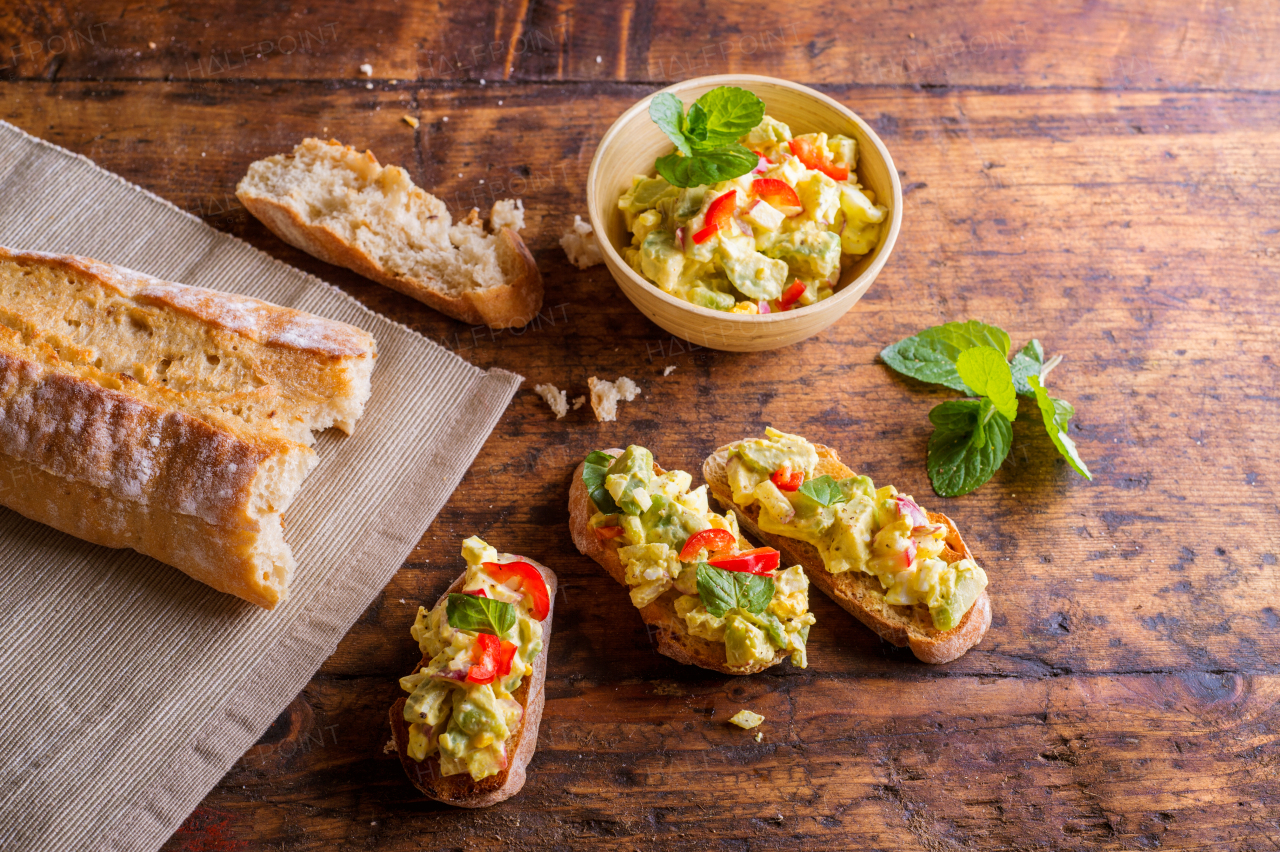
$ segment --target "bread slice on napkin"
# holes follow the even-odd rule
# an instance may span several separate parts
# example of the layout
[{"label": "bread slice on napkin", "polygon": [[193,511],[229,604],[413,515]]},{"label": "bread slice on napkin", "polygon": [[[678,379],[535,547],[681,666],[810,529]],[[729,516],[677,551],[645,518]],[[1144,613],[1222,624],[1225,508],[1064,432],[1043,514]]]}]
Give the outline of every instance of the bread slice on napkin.
[{"label": "bread slice on napkin", "polygon": [[381,165],[370,151],[363,154],[334,140],[306,138],[289,154],[275,155],[251,164],[236,193],[246,208],[284,241],[325,261],[352,270],[465,322],[500,328],[524,326],[536,316],[542,304],[543,284],[534,259],[516,232],[523,223],[522,211],[513,200],[497,201],[491,214],[492,233],[485,230],[475,210],[455,224],[443,201],[414,185],[405,169]]},{"label": "bread slice on napkin", "polygon": [[88,541],[114,548],[131,548],[169,564],[215,588],[269,609],[285,598],[295,562],[284,536],[282,517],[314,463],[313,433],[334,426],[351,433],[369,396],[376,346],[372,336],[349,325],[245,297],[172,283],[91,259],[0,249],[0,505]]}]

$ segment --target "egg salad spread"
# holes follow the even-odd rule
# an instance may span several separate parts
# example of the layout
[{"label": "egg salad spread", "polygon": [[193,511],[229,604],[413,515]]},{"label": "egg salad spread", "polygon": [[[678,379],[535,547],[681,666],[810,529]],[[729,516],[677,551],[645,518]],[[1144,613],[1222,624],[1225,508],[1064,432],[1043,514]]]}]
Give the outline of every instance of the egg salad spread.
[{"label": "egg salad spread", "polygon": [[787,125],[767,115],[739,141],[760,159],[752,172],[708,186],[676,187],[662,177],[637,176],[618,202],[633,240],[625,258],[637,272],[669,294],[704,307],[739,313],[765,313],[809,305],[831,296],[845,259],[865,254],[876,246],[888,209],[857,182],[855,139],[818,132],[793,136]]},{"label": "egg salad spread", "polygon": [[645,607],[673,588],[678,592],[673,606],[690,634],[725,645],[728,664],[735,667],[771,663],[780,651],[787,651],[794,666],[805,667],[807,634],[815,619],[808,609],[808,579],[799,565],[779,571],[779,553],[771,548],[754,548],[741,537],[733,511],[722,516],[709,510],[705,485],[690,491],[691,476],[677,469],[656,476],[651,451],[633,444],[617,457],[594,451],[585,462],[583,477],[596,510],[589,524],[606,547],[614,548],[624,568],[632,602],[638,608]]},{"label": "egg salad spread", "polygon": [[525,678],[533,673],[533,663],[543,647],[543,622],[549,611],[548,588],[537,568],[510,555],[501,555],[477,536],[466,539],[461,552],[468,565],[460,594],[452,594],[429,611],[420,606],[411,634],[429,662],[417,672],[400,679],[400,686],[410,694],[404,706],[404,719],[409,725],[408,756],[418,762],[438,753],[441,774],[447,776],[467,772],[477,781],[498,773],[508,766],[507,741],[523,715],[522,705],[513,697]]},{"label": "egg salad spread", "polygon": [[734,503],[742,508],[760,503],[759,528],[766,532],[804,541],[816,547],[831,574],[860,571],[878,578],[888,603],[901,606],[927,605],[935,628],[942,631],[953,629],[986,588],[988,580],[983,569],[968,557],[949,563],[942,559],[947,526],[930,522],[927,514],[910,496],[902,495],[891,485],[876,488],[869,477],[856,475],[838,481],[828,475],[813,477],[819,460],[814,446],[804,438],[768,428],[765,438],[744,440],[734,446],[726,469]]}]

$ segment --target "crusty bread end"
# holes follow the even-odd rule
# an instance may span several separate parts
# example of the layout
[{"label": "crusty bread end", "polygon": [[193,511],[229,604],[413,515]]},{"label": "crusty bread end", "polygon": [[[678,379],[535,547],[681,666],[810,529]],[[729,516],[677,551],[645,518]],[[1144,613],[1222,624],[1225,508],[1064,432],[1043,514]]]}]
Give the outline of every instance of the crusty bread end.
[{"label": "crusty bread end", "polygon": [[[526,782],[526,768],[536,749],[540,721],[544,706],[546,666],[551,635],[557,586],[557,577],[550,569],[527,557],[517,557],[537,568],[547,584],[551,608],[543,624],[543,648],[534,661],[532,673],[512,696],[524,708],[520,723],[508,741],[509,762],[505,770],[477,782],[467,773],[444,776],[440,774],[438,757],[433,755],[419,763],[408,756],[409,726],[402,716],[407,697],[400,697],[389,710],[389,721],[401,765],[413,785],[428,798],[458,807],[475,808],[486,807],[508,799],[520,791]],[[460,591],[466,576],[464,572],[441,596],[441,602],[452,592]],[[425,655],[411,673],[420,670],[431,661]]]},{"label": "crusty bread end", "polygon": [[[935,629],[928,608],[922,604],[913,607],[890,605],[885,599],[879,579],[857,570],[835,575],[829,573],[818,550],[806,542],[764,532],[758,526],[760,506],[740,507],[734,504],[727,474],[730,453],[737,444],[729,444],[718,448],[703,464],[703,476],[711,493],[721,505],[736,512],[743,529],[782,552],[784,564],[802,564],[811,582],[882,638],[899,647],[910,647],[916,657],[927,663],[938,664],[956,660],[982,639],[991,623],[991,607],[988,592],[983,593],[955,628],[946,632]],[[949,529],[942,558],[949,562],[973,556],[950,518],[940,513],[928,512],[930,522],[943,524]],[[827,474],[838,480],[852,476],[855,472],[843,464],[834,449],[815,443],[819,461],[813,475]]]},{"label": "crusty bread end", "polygon": [[[738,667],[728,665],[725,644],[688,634],[686,622],[676,613],[674,604],[681,594],[674,587],[638,611],[642,619],[653,631],[659,652],[679,662],[733,675],[753,674],[775,665],[788,657],[788,652],[780,650],[770,662]],[[616,539],[608,542],[601,541],[591,528],[589,521],[596,511],[582,478],[585,462],[579,465],[575,471],[569,497],[570,525],[571,537],[580,552],[596,561],[610,576],[626,588],[625,569],[618,556]],[[603,451],[614,457],[621,455],[622,450],[616,448]],[[665,471],[654,462],[654,473],[661,476]]]}]

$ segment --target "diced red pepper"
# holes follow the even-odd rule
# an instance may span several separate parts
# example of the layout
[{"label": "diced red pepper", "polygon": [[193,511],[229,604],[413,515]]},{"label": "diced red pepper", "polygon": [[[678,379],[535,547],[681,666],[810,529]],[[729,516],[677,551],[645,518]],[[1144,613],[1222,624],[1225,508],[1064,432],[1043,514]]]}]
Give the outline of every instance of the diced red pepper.
[{"label": "diced red pepper", "polygon": [[484,567],[498,583],[504,583],[513,578],[519,578],[519,585],[530,604],[530,611],[534,618],[540,621],[546,618],[550,610],[549,591],[541,574],[534,566],[522,561],[505,563],[484,562]]},{"label": "diced red pepper", "polygon": [[776,208],[781,209],[788,208],[802,212],[804,207],[794,188],[782,180],[774,178],[756,178],[752,184],[752,193]]},{"label": "diced red pepper", "polygon": [[502,644],[498,637],[485,633],[479,633],[471,652],[472,665],[468,671],[466,681],[482,685],[492,683],[497,674],[500,653]]},{"label": "diced red pepper", "polygon": [[487,594],[483,588],[468,590],[464,590],[460,593],[475,596],[488,598]]},{"label": "diced red pepper", "polygon": [[709,564],[723,570],[762,575],[771,575],[780,565],[780,554],[777,550],[767,547],[762,547],[717,559],[709,560]]},{"label": "diced red pepper", "polygon": [[812,139],[806,138],[797,138],[790,140],[789,146],[792,152],[806,168],[820,171],[836,181],[843,181],[848,179],[849,175],[848,168],[843,166],[836,166],[831,162],[829,153],[824,149],[820,150]]},{"label": "diced red pepper", "polygon": [[785,464],[771,475],[771,480],[781,491],[793,492],[797,490],[804,481],[804,475],[803,471],[798,471],[792,472],[789,465]]},{"label": "diced red pepper", "polygon": [[604,527],[599,527],[595,528],[595,533],[601,541],[606,541],[617,537],[623,534],[624,528],[620,526],[608,526]]},{"label": "diced red pepper", "polygon": [[498,658],[497,675],[498,678],[505,678],[510,674],[514,657],[518,649],[516,644],[502,639],[500,643]]},{"label": "diced red pepper", "polygon": [[694,234],[693,238],[694,244],[702,244],[712,237],[721,229],[729,226],[733,219],[733,215],[736,208],[736,190],[730,190],[712,201],[708,208],[705,218],[705,226]]},{"label": "diced red pepper", "polygon": [[690,561],[703,549],[711,553],[732,549],[736,544],[736,539],[732,533],[724,529],[710,528],[696,533],[688,538],[679,555],[679,560]]},{"label": "diced red pepper", "polygon": [[797,278],[779,298],[779,305],[782,310],[787,310],[800,299],[799,298],[806,292],[806,285]]}]

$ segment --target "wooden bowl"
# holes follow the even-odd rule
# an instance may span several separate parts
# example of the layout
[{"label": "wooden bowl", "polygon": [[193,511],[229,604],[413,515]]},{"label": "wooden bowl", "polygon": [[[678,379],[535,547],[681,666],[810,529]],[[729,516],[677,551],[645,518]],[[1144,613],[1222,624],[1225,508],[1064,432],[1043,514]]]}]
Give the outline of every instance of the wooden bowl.
[{"label": "wooden bowl", "polygon": [[633,175],[653,176],[655,159],[674,150],[671,142],[647,115],[652,95],[629,108],[604,135],[594,156],[587,180],[588,212],[607,266],[626,297],[656,324],[677,336],[698,345],[726,351],[760,351],[786,346],[810,337],[837,321],[861,298],[884,266],[897,238],[902,218],[902,188],[891,157],[880,138],[859,116],[830,97],[802,85],[766,76],[727,74],[690,79],[660,90],[675,94],[688,106],[704,93],[719,86],[736,86],[753,92],[766,103],[766,113],[790,126],[794,133],[822,132],[843,134],[856,140],[858,152],[857,174],[861,185],[874,191],[875,202],[891,207],[877,247],[844,269],[831,297],[806,307],[762,315],[737,314],[701,307],[666,293],[632,269],[622,255],[632,240],[616,201],[630,187]]}]

